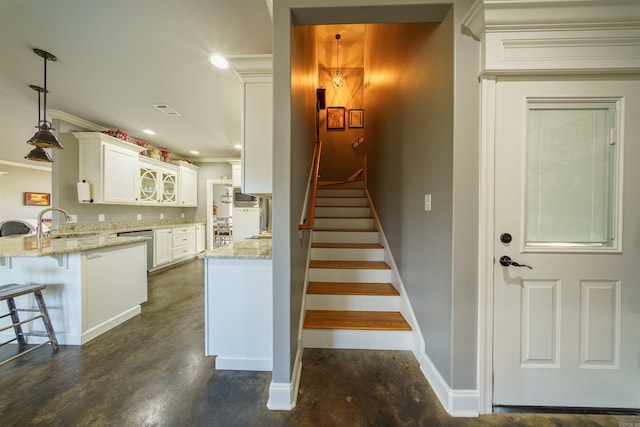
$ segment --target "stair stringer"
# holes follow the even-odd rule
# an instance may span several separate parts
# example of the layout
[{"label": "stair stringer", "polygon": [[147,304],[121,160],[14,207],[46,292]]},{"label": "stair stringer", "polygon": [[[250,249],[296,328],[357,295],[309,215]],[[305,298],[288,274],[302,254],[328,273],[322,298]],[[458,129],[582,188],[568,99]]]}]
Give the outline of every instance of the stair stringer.
[{"label": "stair stringer", "polygon": [[367,187],[365,189],[365,197],[367,198],[378,234],[379,242],[384,248],[384,260],[391,268],[391,283],[400,294],[399,310],[411,327],[411,350],[418,363],[423,374],[436,394],[442,406],[450,415],[458,417],[478,417],[480,412],[480,398],[478,390],[460,390],[452,389],[440,373],[426,352],[426,345],[421,331],[393,256],[374,204]]}]

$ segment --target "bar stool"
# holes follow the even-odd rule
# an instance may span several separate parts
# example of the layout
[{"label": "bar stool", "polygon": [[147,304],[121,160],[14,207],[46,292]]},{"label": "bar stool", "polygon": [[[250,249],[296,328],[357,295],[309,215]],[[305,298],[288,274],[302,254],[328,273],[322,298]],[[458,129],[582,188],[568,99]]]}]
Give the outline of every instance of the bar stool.
[{"label": "bar stool", "polygon": [[[55,335],[41,291],[47,287],[46,285],[31,285],[9,284],[0,286],[0,301],[6,300],[8,305],[9,313],[1,316],[0,319],[10,316],[13,324],[0,328],[0,332],[9,329],[13,327],[16,337],[0,344],[0,347],[17,340],[19,353],[7,359],[0,361],[0,366],[41,347],[51,343],[53,348],[53,352],[57,352],[59,348],[58,342]],[[19,296],[28,294],[33,293],[38,305],[38,309],[17,308],[14,299]],[[28,333],[23,332],[22,325],[36,320],[42,318],[47,333],[30,332]],[[48,337],[48,340],[31,348],[26,349],[27,344],[25,336],[37,336]],[[40,314],[25,320],[20,320],[18,313],[19,311],[28,312],[39,312]]]}]

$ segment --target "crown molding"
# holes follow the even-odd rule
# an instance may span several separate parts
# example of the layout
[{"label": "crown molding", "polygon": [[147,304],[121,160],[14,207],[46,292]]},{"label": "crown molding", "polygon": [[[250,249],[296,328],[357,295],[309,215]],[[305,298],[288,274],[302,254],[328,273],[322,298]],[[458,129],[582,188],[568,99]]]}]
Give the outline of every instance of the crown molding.
[{"label": "crown molding", "polygon": [[271,77],[273,72],[273,58],[272,54],[257,54],[255,55],[236,55],[227,57],[227,59],[233,69],[240,79],[243,80],[246,78],[261,77]]},{"label": "crown molding", "polygon": [[562,29],[604,29],[608,28],[623,29],[640,29],[640,8],[637,0],[476,0],[463,18],[461,24],[472,33],[473,37],[479,40],[485,32],[528,31]]}]

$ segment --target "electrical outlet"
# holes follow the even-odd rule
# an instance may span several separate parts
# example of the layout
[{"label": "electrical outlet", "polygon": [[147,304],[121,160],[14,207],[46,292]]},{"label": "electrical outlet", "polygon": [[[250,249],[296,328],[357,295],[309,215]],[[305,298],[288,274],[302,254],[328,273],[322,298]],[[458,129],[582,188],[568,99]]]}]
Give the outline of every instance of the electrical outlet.
[{"label": "electrical outlet", "polygon": [[184,219],[184,213],[181,213],[181,218]]},{"label": "electrical outlet", "polygon": [[425,194],[424,203],[424,210],[427,211],[431,211],[431,194]]},{"label": "electrical outlet", "polygon": [[142,214],[137,214],[137,220],[141,220],[142,218]]},{"label": "electrical outlet", "polygon": [[164,215],[162,212],[160,215],[160,219],[164,219]]},{"label": "electrical outlet", "polygon": [[68,219],[67,223],[77,223],[77,215],[68,215],[69,219]]},{"label": "electrical outlet", "polygon": [[103,214],[98,214],[98,221],[100,222],[104,222],[105,220],[105,215]]}]

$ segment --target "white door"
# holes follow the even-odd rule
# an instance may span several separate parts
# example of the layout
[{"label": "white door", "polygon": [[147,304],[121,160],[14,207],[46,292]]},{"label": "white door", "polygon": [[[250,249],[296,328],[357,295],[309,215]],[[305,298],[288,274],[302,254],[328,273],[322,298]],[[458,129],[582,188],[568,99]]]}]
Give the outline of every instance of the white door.
[{"label": "white door", "polygon": [[537,82],[509,81],[496,83],[494,293],[494,405],[620,408],[640,408],[640,165],[640,81],[592,81]]}]

